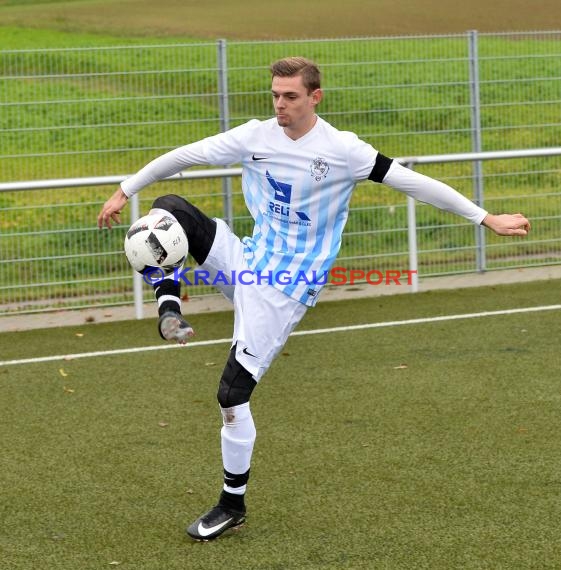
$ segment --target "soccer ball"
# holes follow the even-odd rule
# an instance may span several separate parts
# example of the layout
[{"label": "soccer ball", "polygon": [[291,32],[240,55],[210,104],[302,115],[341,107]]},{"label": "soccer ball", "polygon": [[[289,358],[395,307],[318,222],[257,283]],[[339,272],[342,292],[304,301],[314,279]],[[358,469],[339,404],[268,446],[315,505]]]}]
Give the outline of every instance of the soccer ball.
[{"label": "soccer ball", "polygon": [[156,268],[162,269],[166,274],[171,273],[174,269],[182,266],[188,253],[188,242],[187,237],[180,223],[173,216],[160,213],[150,214],[142,217],[132,224],[126,235],[124,243],[124,250],[131,267],[140,273]]}]

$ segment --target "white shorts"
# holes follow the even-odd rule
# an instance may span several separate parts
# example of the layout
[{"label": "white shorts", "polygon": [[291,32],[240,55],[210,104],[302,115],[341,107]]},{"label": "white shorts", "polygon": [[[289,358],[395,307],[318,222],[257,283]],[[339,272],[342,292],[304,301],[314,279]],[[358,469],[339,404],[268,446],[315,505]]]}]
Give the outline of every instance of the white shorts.
[{"label": "white shorts", "polygon": [[[291,298],[267,283],[258,283],[249,277],[250,284],[244,284],[237,281],[235,285],[217,285],[218,289],[234,304],[234,329],[232,345],[236,344],[236,359],[258,382],[285,344],[289,335],[306,313],[307,306]],[[243,271],[250,271],[244,256],[244,245],[222,219],[216,219],[217,224],[216,235],[211,249],[201,269],[209,272],[210,280],[214,281],[219,272],[231,277],[233,270],[237,276]]]}]

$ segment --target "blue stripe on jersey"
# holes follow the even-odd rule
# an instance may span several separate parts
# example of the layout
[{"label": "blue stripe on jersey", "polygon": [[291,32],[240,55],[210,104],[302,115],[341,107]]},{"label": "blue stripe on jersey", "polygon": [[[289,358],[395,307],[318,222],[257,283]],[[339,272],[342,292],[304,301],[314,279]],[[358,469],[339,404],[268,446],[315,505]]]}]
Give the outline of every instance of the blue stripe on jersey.
[{"label": "blue stripe on jersey", "polygon": [[[330,246],[329,255],[325,257],[319,269],[316,269],[316,274],[318,279],[322,279],[323,274],[329,271],[335,260],[336,259],[340,249],[341,239],[341,229],[339,229],[346,220],[346,212],[340,212],[337,218],[337,223],[334,229],[332,242]],[[310,296],[305,292],[298,300],[306,305],[310,300]]]},{"label": "blue stripe on jersey", "polygon": [[[339,247],[333,248],[340,236],[342,228],[340,223],[336,223],[332,231],[332,241],[329,247],[329,253],[318,267],[313,267],[324,246],[322,239],[316,236],[314,247],[306,259],[300,266],[298,270],[308,274],[312,266],[318,280],[323,281],[323,274],[329,270],[339,251]],[[318,221],[318,231],[325,228],[329,220],[329,205],[332,201],[333,197],[330,193],[324,191],[321,197],[319,207],[320,218]],[[310,297],[307,292],[309,288],[306,286],[304,291],[298,300],[302,303],[307,304],[311,302],[315,304],[315,297]],[[337,220],[343,215],[346,210],[346,205],[347,199],[340,202],[337,212]],[[296,285],[292,283],[285,292],[290,295],[294,293],[296,289]],[[316,285],[314,289],[321,289],[323,285]],[[308,279],[312,279],[315,275],[308,275]],[[322,233],[323,238],[327,237]],[[349,195],[345,191],[344,195]]]},{"label": "blue stripe on jersey", "polygon": [[[299,225],[296,236],[296,240],[295,251],[299,253],[305,252],[307,248],[307,244],[310,238],[310,234],[312,229],[312,226]],[[308,217],[312,213],[307,212]],[[312,191],[307,189],[306,189],[306,192]],[[321,212],[321,206],[320,209]]]},{"label": "blue stripe on jersey", "polygon": [[[300,271],[306,273],[315,262],[323,247],[323,239],[329,216],[329,206],[331,199],[330,193],[320,188],[313,189],[311,183],[306,190],[308,192],[321,192],[318,211],[318,217],[314,239],[314,248],[307,254],[306,258],[295,271],[297,275],[292,275],[292,283],[286,286],[282,289],[285,294],[292,296],[296,288],[302,284],[294,283]],[[309,228],[307,228],[306,237],[309,235]],[[309,297],[305,292],[306,301]],[[306,302],[300,298],[299,302]],[[321,275],[318,271],[317,276]]]},{"label": "blue stripe on jersey", "polygon": [[[254,220],[254,227],[252,239],[245,242],[247,247],[252,251],[255,252],[256,248],[255,244],[259,243],[261,236],[260,228],[262,227],[263,221],[263,215],[259,206],[258,198],[259,196],[259,190],[258,177],[248,169],[244,170],[243,183],[243,188],[247,188],[251,190],[244,193],[244,198],[249,211]],[[256,191],[251,192],[252,189]]]},{"label": "blue stripe on jersey", "polygon": [[[256,183],[255,176],[247,167],[243,172],[242,183],[242,190],[246,188],[252,189],[252,188],[256,187]],[[256,194],[249,191],[243,192],[244,198],[249,211],[253,215],[256,210],[258,205],[256,202]],[[245,167],[245,163],[243,166]]]},{"label": "blue stripe on jersey", "polygon": [[349,209],[348,206],[354,186],[347,192],[347,205],[344,210],[339,210],[332,235],[332,239],[330,247],[331,259],[326,259],[322,266],[329,265],[323,269],[328,270],[331,266],[331,264],[335,261],[341,245],[342,234],[348,218]]},{"label": "blue stripe on jersey", "polygon": [[[265,250],[262,256],[254,260],[252,269],[259,273],[265,271],[272,257],[289,251],[288,239],[290,232],[290,225],[277,219],[261,214],[261,209],[260,212],[259,224],[256,219],[256,226],[263,230],[268,227],[265,233]],[[282,183],[278,181],[267,171],[267,184],[265,187],[269,193],[262,196],[263,201],[262,208],[266,210],[278,191],[282,191]],[[254,183],[261,190],[262,179]],[[262,251],[262,247],[258,248]]]},{"label": "blue stripe on jersey", "polygon": [[[268,220],[266,222],[269,227],[265,237],[266,247],[262,256],[254,260],[254,266],[252,269],[257,272],[263,272],[266,268],[270,260],[273,256],[278,254],[278,250],[275,246],[275,239],[280,233],[273,225],[274,220]],[[286,247],[286,238],[281,237]],[[264,229],[265,226],[262,224],[260,229]],[[264,215],[262,219],[265,219]],[[262,248],[258,248],[262,251]]]},{"label": "blue stripe on jersey", "polygon": [[[324,273],[329,271],[339,252],[342,233],[347,219],[348,209],[348,203],[350,199],[354,185],[349,185],[342,194],[344,198],[340,201],[331,236],[332,238],[329,247],[329,253],[323,260],[319,268],[314,268],[316,272],[316,276],[321,280]],[[307,265],[306,270],[309,270],[309,266],[314,263],[321,250],[321,240],[317,240],[313,251],[309,258],[309,262],[301,265]],[[315,304],[317,297],[310,298],[306,290],[298,300],[305,304]],[[327,211],[326,205],[322,204],[321,211]],[[313,275],[308,277],[312,279]],[[321,288],[316,286],[316,289]]]}]

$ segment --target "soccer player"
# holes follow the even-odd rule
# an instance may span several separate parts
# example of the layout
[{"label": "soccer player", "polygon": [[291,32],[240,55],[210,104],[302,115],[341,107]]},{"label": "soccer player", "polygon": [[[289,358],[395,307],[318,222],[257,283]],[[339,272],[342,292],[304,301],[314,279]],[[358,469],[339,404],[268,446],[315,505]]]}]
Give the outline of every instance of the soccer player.
[{"label": "soccer player", "polygon": [[[252,236],[238,239],[222,219],[211,219],[182,197],[167,195],[156,199],[152,206],[174,216],[185,230],[193,259],[211,275],[252,272],[251,284],[221,285],[222,291],[234,304],[234,327],[232,345],[219,385],[217,395],[222,416],[221,445],[224,472],[223,487],[217,504],[188,527],[186,532],[196,540],[209,540],[244,522],[246,513],[245,496],[256,432],[249,404],[252,392],[308,308],[317,302],[321,287],[312,277],[328,271],[337,256],[353,190],[357,182],[368,179],[375,183],[383,183],[416,199],[483,225],[502,236],[526,236],[531,224],[522,214],[490,214],[447,185],[404,167],[381,153],[352,133],[339,131],[316,114],[316,108],[322,99],[319,68],[312,62],[302,57],[289,57],[271,65],[274,118],[262,121],[253,120],[230,130],[178,148],[155,159],[123,183],[104,205],[98,217],[99,228],[120,221],[119,215],[130,197],[149,184],[195,165],[220,165],[242,163],[242,189],[247,207],[255,222]],[[179,283],[169,277],[157,284],[155,293],[159,306],[159,333],[165,339],[183,343],[194,333],[181,314]],[[285,279],[292,275],[309,275],[309,279]],[[282,271],[283,279],[276,278]]]}]

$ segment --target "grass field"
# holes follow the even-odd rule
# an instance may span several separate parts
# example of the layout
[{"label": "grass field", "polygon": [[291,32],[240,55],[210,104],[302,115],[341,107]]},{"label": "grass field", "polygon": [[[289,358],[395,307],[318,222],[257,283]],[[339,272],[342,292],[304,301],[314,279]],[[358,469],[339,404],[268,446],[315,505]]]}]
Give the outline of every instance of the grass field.
[{"label": "grass field", "polygon": [[389,35],[462,32],[466,30],[497,31],[559,29],[561,7],[556,0],[541,0],[536,4],[515,0],[497,0],[491,3],[480,0],[452,5],[444,0],[402,0],[398,2],[390,0],[348,0],[344,3],[331,0],[309,0],[304,3],[297,0],[286,0],[282,3],[265,3],[259,0],[246,0],[242,5],[232,0],[215,0],[208,2],[193,0],[162,0],[156,3],[149,0],[0,0],[0,20],[6,25],[30,26],[35,28],[134,36],[219,37],[246,39],[263,39]]},{"label": "grass field", "polygon": [[[138,570],[213,569],[251,570],[382,569],[551,569],[561,567],[559,464],[561,460],[558,357],[561,323],[558,310],[434,322],[430,317],[558,304],[558,281],[320,304],[308,314],[298,331],[420,318],[428,320],[414,324],[292,337],[252,398],[258,434],[248,498],[249,517],[244,528],[211,544],[194,543],[184,536],[183,527],[214,502],[220,485],[219,416],[214,393],[228,347],[226,342],[206,346],[0,366],[3,482],[0,537],[1,569],[90,570],[114,566]],[[8,360],[159,345],[152,320],[0,334],[1,365]],[[192,315],[199,341],[229,338],[231,313]]]}]

